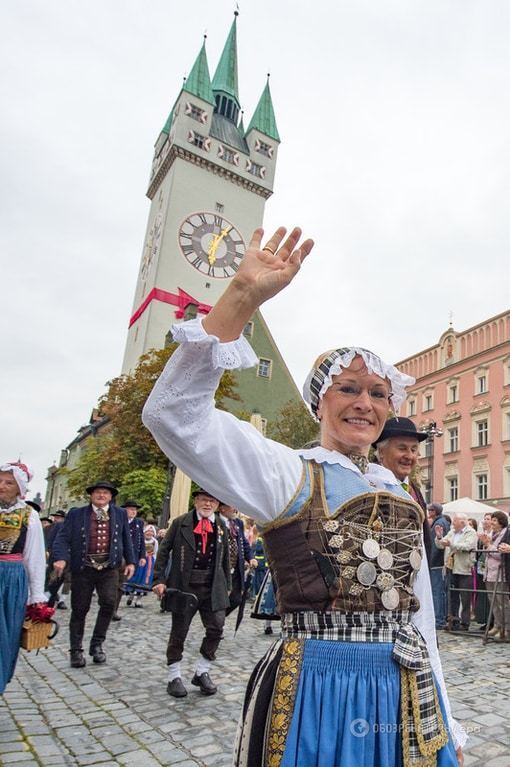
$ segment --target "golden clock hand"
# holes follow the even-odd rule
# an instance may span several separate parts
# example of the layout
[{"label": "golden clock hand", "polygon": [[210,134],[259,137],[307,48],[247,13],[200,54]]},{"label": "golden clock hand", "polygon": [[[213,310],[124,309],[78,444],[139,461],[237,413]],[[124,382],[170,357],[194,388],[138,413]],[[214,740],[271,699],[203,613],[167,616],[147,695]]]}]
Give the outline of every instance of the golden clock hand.
[{"label": "golden clock hand", "polygon": [[220,241],[220,235],[213,235],[213,239],[212,239],[207,252],[208,256],[208,261],[210,265],[214,265],[216,258],[216,251]]}]

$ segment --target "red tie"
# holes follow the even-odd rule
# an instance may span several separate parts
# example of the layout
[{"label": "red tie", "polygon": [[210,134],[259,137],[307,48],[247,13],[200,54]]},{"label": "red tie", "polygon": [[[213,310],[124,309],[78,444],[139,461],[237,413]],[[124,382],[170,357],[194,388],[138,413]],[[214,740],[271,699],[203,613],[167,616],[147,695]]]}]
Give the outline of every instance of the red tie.
[{"label": "red tie", "polygon": [[201,535],[202,541],[202,553],[205,553],[207,544],[207,534],[213,532],[213,527],[211,521],[207,518],[200,518],[194,530],[194,533]]}]

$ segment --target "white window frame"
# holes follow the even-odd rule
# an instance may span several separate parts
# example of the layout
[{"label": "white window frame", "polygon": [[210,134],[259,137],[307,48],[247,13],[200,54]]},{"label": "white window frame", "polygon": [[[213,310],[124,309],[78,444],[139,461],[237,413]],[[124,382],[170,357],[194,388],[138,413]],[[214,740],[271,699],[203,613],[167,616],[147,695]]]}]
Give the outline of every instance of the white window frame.
[{"label": "white window frame", "polygon": [[[259,361],[257,369],[257,376],[265,379],[270,380],[272,376],[272,368],[273,360],[266,358],[259,358]],[[266,371],[268,372],[261,372]]]},{"label": "white window frame", "polygon": [[[460,380],[456,379],[448,383],[447,388],[447,404],[453,404],[459,402],[459,381]],[[452,389],[453,390],[453,397],[452,394]]]},{"label": "white window frame", "polygon": [[480,367],[475,373],[475,379],[474,394],[475,396],[489,393],[489,369],[486,367]]},{"label": "white window frame", "polygon": [[416,414],[416,398],[412,397],[414,398],[408,400],[408,416],[415,416]]},{"label": "white window frame", "polygon": [[458,476],[454,476],[446,478],[447,484],[448,497],[449,503],[458,499],[459,485],[458,480]]},{"label": "white window frame", "polygon": [[[447,453],[457,452],[459,449],[459,425],[452,425],[447,428],[448,436],[448,448]],[[456,431],[455,435],[451,435],[453,431]],[[452,447],[452,443],[455,443],[455,447]]]},{"label": "white window frame", "polygon": [[[426,390],[422,395],[422,412],[431,412],[434,408],[434,394],[433,390]],[[430,404],[428,401],[430,398]]]},{"label": "white window frame", "polygon": [[[475,494],[476,500],[482,501],[486,500],[490,497],[489,492],[489,475],[488,471],[483,471],[475,473]],[[481,482],[482,478],[486,478],[484,483]]]}]

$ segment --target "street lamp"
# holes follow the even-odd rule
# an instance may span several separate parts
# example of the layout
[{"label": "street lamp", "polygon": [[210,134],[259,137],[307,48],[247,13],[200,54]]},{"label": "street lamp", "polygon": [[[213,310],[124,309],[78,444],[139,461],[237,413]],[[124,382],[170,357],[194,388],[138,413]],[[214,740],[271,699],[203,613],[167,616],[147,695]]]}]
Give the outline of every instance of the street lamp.
[{"label": "street lamp", "polygon": [[436,423],[437,422],[432,421],[420,429],[423,433],[427,434],[426,447],[426,455],[428,459],[428,483],[426,491],[427,503],[431,503],[433,500],[433,489],[434,479],[433,475],[434,463],[434,439],[443,436],[443,430],[439,428]]}]

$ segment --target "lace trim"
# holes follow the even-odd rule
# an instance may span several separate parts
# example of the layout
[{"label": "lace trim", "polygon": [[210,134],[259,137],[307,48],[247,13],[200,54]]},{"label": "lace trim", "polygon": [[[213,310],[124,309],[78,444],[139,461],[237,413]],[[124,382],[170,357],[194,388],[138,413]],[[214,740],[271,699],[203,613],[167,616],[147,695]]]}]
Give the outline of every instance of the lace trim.
[{"label": "lace trim", "polygon": [[222,343],[216,336],[207,334],[203,328],[201,317],[172,326],[172,333],[175,341],[181,343],[199,343],[212,345],[212,360],[214,369],[241,369],[251,367],[258,364],[258,359],[245,337],[241,336],[233,341]]}]

